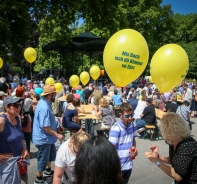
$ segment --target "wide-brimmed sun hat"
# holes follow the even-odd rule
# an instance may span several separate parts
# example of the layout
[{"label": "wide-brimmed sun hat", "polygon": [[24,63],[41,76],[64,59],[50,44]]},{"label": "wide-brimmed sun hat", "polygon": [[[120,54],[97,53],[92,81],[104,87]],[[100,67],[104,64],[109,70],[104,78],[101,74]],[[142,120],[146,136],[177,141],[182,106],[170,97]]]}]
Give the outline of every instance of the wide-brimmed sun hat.
[{"label": "wide-brimmed sun hat", "polygon": [[44,91],[39,95],[44,96],[49,94],[57,92],[56,91],[55,87],[53,86],[55,85],[45,85],[43,88]]}]

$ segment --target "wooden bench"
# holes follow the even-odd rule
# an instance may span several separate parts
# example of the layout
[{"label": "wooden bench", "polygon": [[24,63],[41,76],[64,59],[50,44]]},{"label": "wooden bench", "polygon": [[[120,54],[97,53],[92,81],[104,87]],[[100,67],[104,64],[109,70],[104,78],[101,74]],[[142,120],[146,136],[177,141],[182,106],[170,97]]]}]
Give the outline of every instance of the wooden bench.
[{"label": "wooden bench", "polygon": [[[153,134],[157,128],[158,134],[157,133],[158,139],[159,141],[160,137],[160,130],[157,126],[155,121],[155,125],[145,125],[145,129],[143,138],[145,139],[145,134],[146,136],[148,129],[150,132],[153,131]],[[163,118],[162,117],[167,113],[162,111],[162,110],[155,108],[155,113],[157,121],[159,118],[159,120]],[[152,134],[150,139],[151,141],[152,138]]]}]

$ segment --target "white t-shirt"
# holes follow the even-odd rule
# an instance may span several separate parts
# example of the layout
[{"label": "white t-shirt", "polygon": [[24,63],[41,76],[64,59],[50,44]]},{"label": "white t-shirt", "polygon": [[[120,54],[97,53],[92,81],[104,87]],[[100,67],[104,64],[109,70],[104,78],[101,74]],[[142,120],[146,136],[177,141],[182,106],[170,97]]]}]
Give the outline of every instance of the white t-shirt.
[{"label": "white t-shirt", "polygon": [[[55,165],[61,168],[64,168],[65,166],[65,170],[70,182],[73,182],[74,180],[74,175],[73,173],[76,156],[71,152],[68,146],[68,144],[70,140],[69,138],[68,140],[61,145],[57,152],[55,163]],[[65,184],[69,184],[65,178],[63,174],[62,182]]]},{"label": "white t-shirt", "polygon": [[146,102],[141,100],[139,100],[136,108],[134,112],[134,117],[133,118],[137,119],[138,118],[142,118],[140,116],[144,110],[144,109],[146,106]]}]

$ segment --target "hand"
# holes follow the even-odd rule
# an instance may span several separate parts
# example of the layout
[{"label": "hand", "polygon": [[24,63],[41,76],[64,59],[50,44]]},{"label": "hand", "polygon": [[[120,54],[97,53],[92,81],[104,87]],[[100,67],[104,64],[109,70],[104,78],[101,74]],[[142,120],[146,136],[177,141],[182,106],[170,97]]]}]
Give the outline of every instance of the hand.
[{"label": "hand", "polygon": [[64,136],[60,134],[59,133],[57,137],[59,141],[63,141],[64,140]]},{"label": "hand", "polygon": [[58,134],[63,134],[64,128],[63,127],[59,127],[57,130]]},{"label": "hand", "polygon": [[159,160],[157,157],[156,159],[153,152],[145,152],[145,155],[144,156],[152,162],[155,163]]},{"label": "hand", "polygon": [[158,158],[159,156],[159,151],[157,146],[155,145],[153,145],[149,148],[151,149],[153,154],[155,158]]},{"label": "hand", "polygon": [[138,154],[138,151],[135,147],[135,152],[134,150],[133,155],[135,158]]},{"label": "hand", "polygon": [[0,162],[7,164],[6,160],[12,157],[14,155],[11,153],[7,153],[3,154],[0,154]]},{"label": "hand", "polygon": [[25,159],[29,158],[30,156],[27,150],[28,149],[24,149],[22,152],[21,157]]}]

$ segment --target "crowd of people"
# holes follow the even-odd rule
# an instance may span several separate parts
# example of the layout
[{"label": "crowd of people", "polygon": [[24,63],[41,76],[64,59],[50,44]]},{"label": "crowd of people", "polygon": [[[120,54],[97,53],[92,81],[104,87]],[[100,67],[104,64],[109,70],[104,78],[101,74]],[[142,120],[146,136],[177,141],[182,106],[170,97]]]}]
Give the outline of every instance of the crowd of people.
[{"label": "crowd of people", "polygon": [[[142,137],[144,133],[144,125],[155,125],[156,116],[155,108],[168,113],[161,120],[160,124],[163,138],[169,146],[169,157],[160,157],[158,147],[154,145],[150,147],[151,151],[145,153],[145,157],[155,164],[165,173],[174,179],[176,183],[197,183],[197,143],[191,136],[191,128],[190,117],[195,118],[197,114],[197,88],[196,84],[183,82],[176,88],[168,92],[164,93],[159,92],[156,86],[143,78],[138,79],[129,85],[121,88],[117,87],[107,80],[99,83],[91,82],[86,86],[79,85],[73,89],[62,76],[59,80],[63,86],[62,90],[58,95],[54,85],[45,85],[43,80],[29,80],[23,77],[21,78],[17,75],[12,76],[0,77],[0,110],[1,114],[0,119],[0,165],[1,171],[0,183],[21,183],[20,171],[17,162],[20,158],[26,160],[31,157],[31,140],[38,150],[37,159],[37,172],[34,184],[48,183],[44,178],[53,176],[53,183],[57,184],[66,183],[80,184],[97,183],[101,184],[122,183],[127,184],[132,172],[133,160],[138,154],[136,139],[138,135]],[[102,120],[94,124],[95,135],[91,136],[85,133],[78,115],[86,111],[81,104],[91,104],[93,115]],[[61,142],[64,140],[64,128],[71,131],[72,135],[66,142],[62,143],[57,152],[55,144],[57,140]],[[63,104],[57,100],[66,95],[66,100]],[[54,171],[51,167],[52,161],[56,161]],[[102,131],[108,130],[108,134],[103,136]],[[62,117],[59,123],[57,116]]]}]

